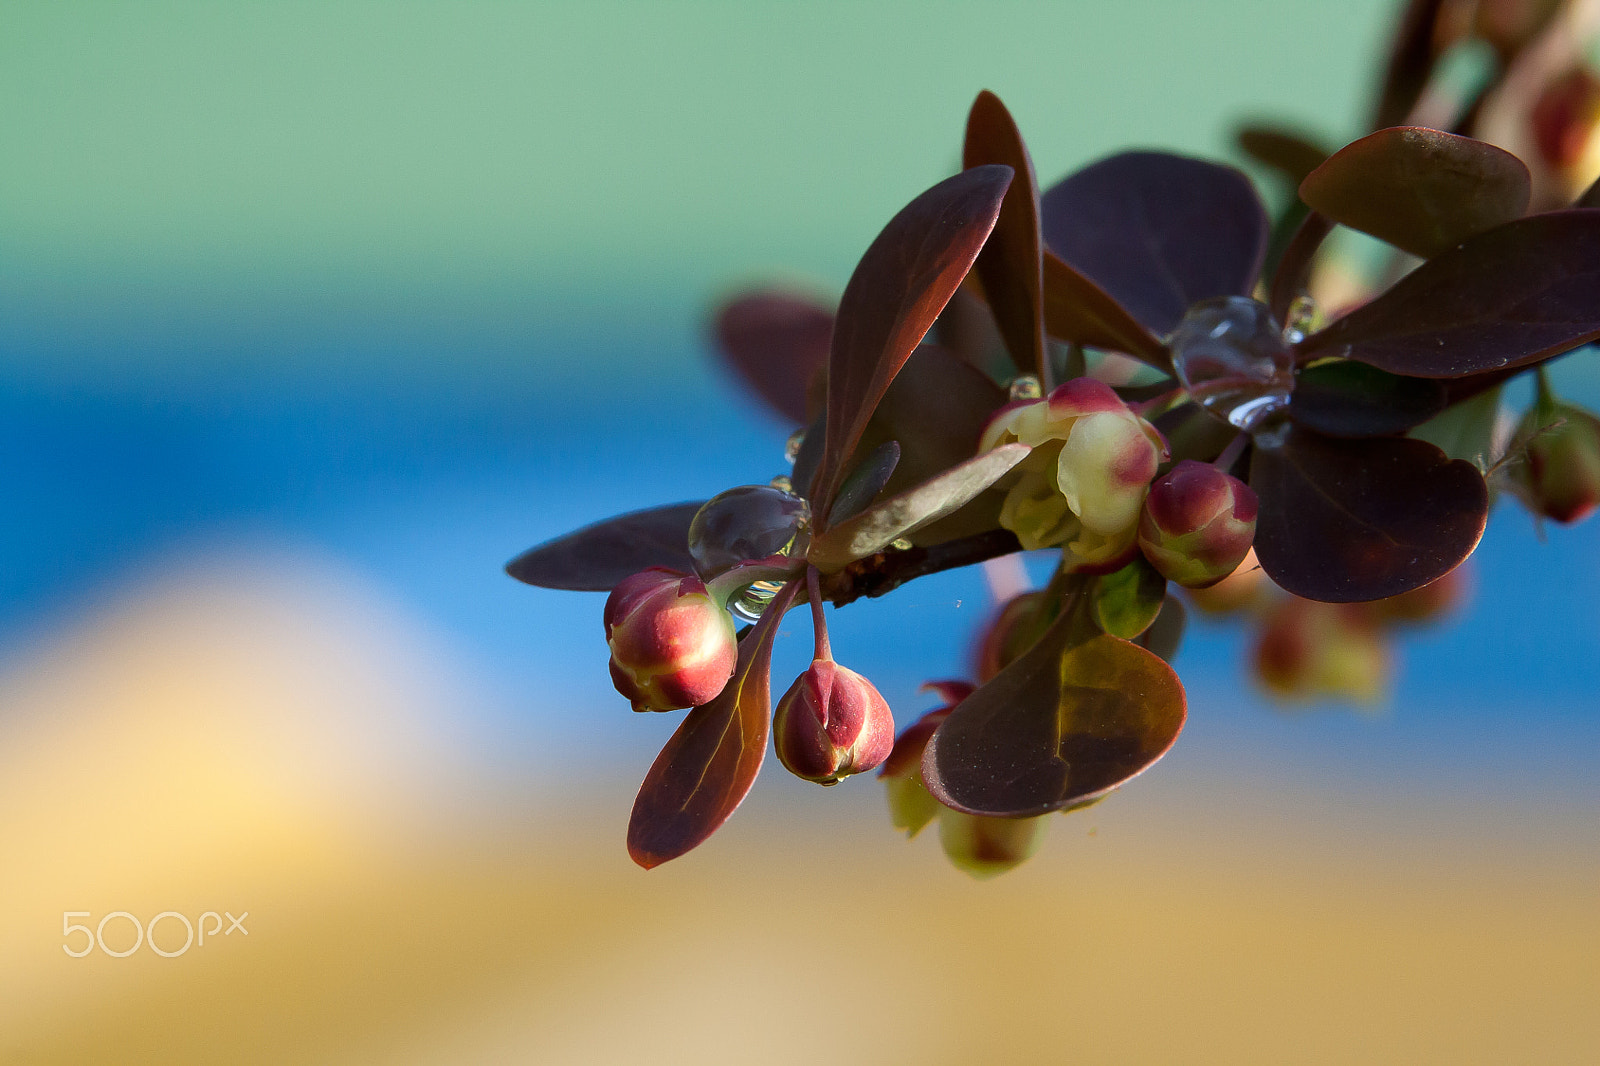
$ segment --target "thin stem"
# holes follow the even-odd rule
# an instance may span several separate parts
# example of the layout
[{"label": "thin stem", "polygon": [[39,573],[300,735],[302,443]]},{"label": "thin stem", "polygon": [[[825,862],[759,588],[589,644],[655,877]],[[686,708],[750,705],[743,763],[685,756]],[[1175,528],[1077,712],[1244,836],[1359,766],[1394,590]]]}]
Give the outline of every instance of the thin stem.
[{"label": "thin stem", "polygon": [[814,630],[814,659],[832,661],[831,648],[824,615],[818,569],[807,566],[806,579],[812,613]]},{"label": "thin stem", "polygon": [[1226,473],[1230,472],[1245,448],[1251,440],[1250,434],[1240,430],[1213,463],[1216,468]]}]

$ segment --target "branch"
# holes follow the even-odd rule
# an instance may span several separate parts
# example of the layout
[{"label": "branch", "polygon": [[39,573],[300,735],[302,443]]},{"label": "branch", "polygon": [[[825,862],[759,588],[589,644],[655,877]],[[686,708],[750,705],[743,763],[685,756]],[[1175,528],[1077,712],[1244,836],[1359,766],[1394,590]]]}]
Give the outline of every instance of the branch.
[{"label": "branch", "polygon": [[824,577],[821,586],[822,596],[838,607],[860,598],[881,596],[916,578],[951,569],[962,567],[1019,551],[1022,545],[1010,530],[997,529],[980,534],[931,546],[880,552],[851,563],[841,571]]}]

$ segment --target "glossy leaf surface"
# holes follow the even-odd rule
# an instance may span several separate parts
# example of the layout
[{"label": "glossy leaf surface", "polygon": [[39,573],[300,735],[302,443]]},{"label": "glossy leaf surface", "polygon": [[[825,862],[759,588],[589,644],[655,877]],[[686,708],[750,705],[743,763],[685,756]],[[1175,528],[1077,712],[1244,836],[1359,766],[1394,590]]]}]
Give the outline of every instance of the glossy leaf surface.
[{"label": "glossy leaf surface", "polygon": [[927,787],[942,803],[970,813],[1014,816],[1033,815],[1066,808],[1100,796],[1147,769],[1169,749],[1185,722],[1185,696],[1177,677],[1163,659],[1130,642],[1105,634],[1069,641],[1077,612],[1068,610],[1032,648],[957,706],[939,729],[924,754],[923,775]]},{"label": "glossy leaf surface", "polygon": [[1256,435],[1249,482],[1258,495],[1260,506],[1254,547],[1261,566],[1278,585],[1300,597],[1330,602],[1368,601],[1399,594],[1421,586],[1449,572],[1472,552],[1482,535],[1487,515],[1487,491],[1483,478],[1471,463],[1451,459],[1430,443],[1398,437],[1338,441],[1292,425],[1277,432]]},{"label": "glossy leaf surface", "polygon": [[1041,197],[1042,229],[1047,247],[1102,288],[1149,330],[1163,336],[1172,330],[1189,306],[1208,297],[1250,294],[1264,255],[1270,227],[1265,212],[1248,179],[1236,169],[1186,157],[1156,152],[1129,152],[1106,158],[1064,179]]},{"label": "glossy leaf surface", "polygon": [[755,627],[741,640],[736,671],[721,695],[706,705],[691,709],[649,770],[634,804],[627,837],[629,855],[646,870],[692,850],[721,826],[745,798],[759,771],[766,752],[770,723],[770,660],[778,625],[796,595],[797,582],[782,588]]},{"label": "glossy leaf surface", "polygon": [[833,310],[804,297],[781,292],[762,292],[746,295],[722,307],[713,326],[718,346],[741,379],[778,414],[796,426],[807,422],[808,388],[828,359],[834,318]]},{"label": "glossy leaf surface", "polygon": [[1343,147],[1307,176],[1300,186],[1300,198],[1316,211],[1337,222],[1369,234],[1422,258],[1431,258],[1486,230],[1521,217],[1529,204],[1531,180],[1527,167],[1514,155],[1488,143],[1427,128],[1402,126],[1380,130]]},{"label": "glossy leaf surface", "polygon": [[960,508],[1016,466],[1032,450],[1028,445],[1013,443],[991,450],[959,464],[916,487],[881,502],[814,537],[807,559],[823,573],[835,572],[854,561],[885,549],[891,542]]},{"label": "glossy leaf surface", "polygon": [[823,518],[843,472],[843,464],[851,455],[884,392],[924,336],[969,269],[996,222],[1013,171],[1007,166],[991,165],[966,170],[930,188],[901,210],[877,237],[858,264],[840,302],[829,359],[826,440],[814,499]]},{"label": "glossy leaf surface", "polygon": [[1060,339],[1091,347],[1128,353],[1170,372],[1171,358],[1163,343],[1104,290],[1051,252],[1045,251],[1043,258],[1043,310],[1047,333]]},{"label": "glossy leaf surface", "polygon": [[1451,378],[1534,363],[1600,336],[1600,211],[1569,210],[1527,217],[1492,229],[1419,266],[1380,296],[1306,339],[1299,347],[1302,356],[1345,355],[1400,375]]},{"label": "glossy leaf surface", "polygon": [[965,169],[994,163],[1010,167],[1015,174],[1002,203],[998,219],[973,268],[981,280],[994,320],[1019,371],[1043,377],[1045,350],[1042,313],[1038,187],[1029,153],[1012,116],[998,96],[986,90],[978,95],[969,113],[963,152]]},{"label": "glossy leaf surface", "polygon": [[636,511],[587,526],[525,552],[505,566],[511,577],[544,588],[584,591],[608,591],[626,577],[655,565],[692,573],[694,564],[687,545],[689,524],[705,501],[698,501]]},{"label": "glossy leaf surface", "polygon": [[876,447],[847,475],[835,500],[831,518],[836,522],[852,517],[864,508],[886,485],[899,462],[901,451],[898,442],[890,440]]},{"label": "glossy leaf surface", "polygon": [[1148,630],[1162,610],[1166,595],[1167,581],[1141,554],[1119,571],[1103,576],[1095,583],[1093,597],[1095,616],[1100,628],[1108,634],[1128,640],[1135,640]]},{"label": "glossy leaf surface", "polygon": [[1340,437],[1372,437],[1399,434],[1427,421],[1445,409],[1445,388],[1435,379],[1402,377],[1354,360],[1341,360],[1311,366],[1299,372],[1289,411],[1296,423],[1323,434]]}]

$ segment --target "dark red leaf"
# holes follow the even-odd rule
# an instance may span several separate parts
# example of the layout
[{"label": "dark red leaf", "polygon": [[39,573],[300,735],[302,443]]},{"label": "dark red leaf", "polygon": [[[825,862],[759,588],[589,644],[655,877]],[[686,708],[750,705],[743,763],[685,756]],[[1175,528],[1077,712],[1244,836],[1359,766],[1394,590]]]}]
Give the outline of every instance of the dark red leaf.
[{"label": "dark red leaf", "polygon": [[1436,379],[1397,376],[1355,360],[1337,360],[1305,368],[1298,373],[1289,411],[1296,423],[1327,435],[1339,437],[1372,437],[1399,434],[1423,423],[1443,411],[1446,401],[1444,386]]},{"label": "dark red leaf", "polygon": [[742,802],[756,778],[766,752],[770,722],[770,659],[778,624],[793,601],[799,584],[791,582],[780,591],[752,630],[741,641],[736,671],[721,695],[708,704],[691,710],[649,770],[634,804],[627,837],[629,854],[638,865],[649,869],[692,850],[719,828]]},{"label": "dark red leaf", "polygon": [[1487,516],[1487,490],[1482,476],[1471,463],[1451,459],[1430,443],[1399,437],[1339,441],[1289,424],[1278,430],[1256,435],[1249,481],[1260,499],[1255,549],[1263,570],[1281,587],[1303,598],[1332,602],[1368,601],[1396,595],[1427,584],[1453,569],[1471,553],[1481,537]]},{"label": "dark red leaf", "polygon": [[833,310],[810,299],[781,291],[751,293],[731,301],[717,315],[714,328],[719,348],[744,383],[785,419],[797,425],[808,421],[807,390],[827,360],[834,321]]},{"label": "dark red leaf", "polygon": [[971,266],[994,226],[1013,173],[1008,166],[992,165],[965,170],[922,193],[893,218],[864,254],[843,294],[836,320],[829,363],[826,439],[814,497],[820,522],[824,519],[844,468],[885,390],[926,333]]},{"label": "dark red leaf", "polygon": [[1047,247],[1103,289],[1148,329],[1163,336],[1172,330],[1188,307],[1199,300],[1218,296],[1250,294],[1265,253],[1270,224],[1249,179],[1235,169],[1195,159],[1158,152],[1130,152],[1109,157],[1064,179],[1044,194],[1041,203],[1042,232]]},{"label": "dark red leaf", "polygon": [[1600,336],[1600,210],[1565,210],[1516,220],[1481,234],[1418,267],[1382,295],[1305,340],[1297,347],[1302,355],[1346,355],[1397,374],[1421,377],[1452,378],[1536,363]]},{"label": "dark red leaf", "polygon": [[622,579],[654,565],[692,573],[693,562],[687,547],[688,527],[704,500],[636,511],[587,526],[525,552],[505,566],[511,576],[529,584],[546,588],[585,591],[608,591]]},{"label": "dark red leaf", "polygon": [[1308,138],[1281,128],[1264,125],[1250,124],[1241,128],[1236,135],[1237,142],[1243,151],[1256,161],[1278,172],[1296,186],[1328,157],[1328,152]]},{"label": "dark red leaf", "polygon": [[1343,147],[1307,176],[1300,186],[1300,197],[1309,207],[1334,221],[1369,234],[1416,255],[1430,259],[1481,232],[1523,216],[1530,200],[1531,180],[1527,167],[1514,155],[1488,143],[1424,127],[1404,126],[1380,130]]},{"label": "dark red leaf", "polygon": [[1085,346],[1127,353],[1168,372],[1172,372],[1171,356],[1161,341],[1100,287],[1051,252],[1043,254],[1044,314],[1047,331],[1057,338]]},{"label": "dark red leaf", "polygon": [[1576,208],[1586,208],[1591,209],[1600,208],[1600,179],[1596,179],[1578,198],[1572,206]]},{"label": "dark red leaf", "polygon": [[1067,610],[1031,649],[955,707],[926,748],[922,766],[925,785],[942,803],[969,813],[1006,816],[1035,815],[1070,807],[1101,796],[1150,767],[1172,746],[1185,720],[1185,696],[1177,676],[1160,657],[1128,641],[1103,634],[1072,638],[1075,611]]},{"label": "dark red leaf", "polygon": [[[975,456],[982,431],[992,413],[1006,402],[1007,393],[984,374],[938,345],[926,344],[919,347],[886,391],[863,436],[850,465],[860,464],[882,442],[893,440],[901,445],[901,459],[883,490],[883,496],[896,496]],[[994,528],[1002,493],[993,490],[966,507],[912,534],[917,544],[931,544]],[[992,513],[980,514],[985,502],[993,502]]]},{"label": "dark red leaf", "polygon": [[1015,175],[1001,205],[998,220],[974,265],[997,325],[1018,370],[1044,378],[1045,350],[1042,313],[1038,187],[1029,153],[1009,111],[996,95],[986,90],[978,95],[968,116],[962,164],[967,168],[996,163],[1010,167]]}]

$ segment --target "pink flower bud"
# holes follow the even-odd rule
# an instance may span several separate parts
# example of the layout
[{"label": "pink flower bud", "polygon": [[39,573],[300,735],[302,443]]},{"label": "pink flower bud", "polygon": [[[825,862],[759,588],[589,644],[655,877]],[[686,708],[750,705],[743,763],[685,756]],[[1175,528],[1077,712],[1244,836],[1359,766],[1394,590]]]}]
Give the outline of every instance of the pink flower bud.
[{"label": "pink flower bud", "polygon": [[1331,604],[1291,597],[1282,602],[1269,614],[1255,650],[1255,667],[1258,678],[1273,695],[1288,699],[1332,698],[1361,703],[1375,703],[1384,696],[1391,668],[1390,653],[1376,625],[1376,616],[1369,604]]},{"label": "pink flower bud", "polygon": [[894,723],[889,707],[873,685],[861,675],[826,659],[816,659],[780,700],[774,714],[774,740],[777,753],[784,766],[799,777],[825,785],[835,784],[844,777],[876,768],[889,756],[894,743]]},{"label": "pink flower bud", "polygon": [[1185,459],[1152,485],[1139,523],[1138,544],[1146,557],[1166,578],[1188,588],[1201,588],[1220,582],[1237,568],[1252,546],[1258,507],[1256,494],[1245,484],[1213,466]]},{"label": "pink flower bud", "polygon": [[1065,545],[1081,565],[1106,567],[1124,561],[1133,545],[1133,534],[1146,491],[1168,449],[1156,428],[1132,412],[1107,384],[1088,378],[1079,378],[1060,385],[1045,399],[1008,405],[995,414],[980,439],[980,452],[1014,441],[1030,444],[1035,449],[1017,468],[1001,511],[1000,524],[1014,532],[1027,550]]},{"label": "pink flower bud", "polygon": [[737,639],[730,616],[711,599],[699,578],[664,568],[652,568],[626,578],[612,589],[604,610],[605,632],[611,651],[610,671],[617,691],[630,700],[635,711],[679,709],[708,703],[720,693],[733,673],[737,658]]},{"label": "pink flower bud", "polygon": [[[1600,504],[1600,421],[1583,409],[1556,401],[1542,415],[1537,407],[1523,423],[1523,432],[1530,435],[1525,462],[1512,467],[1512,475],[1529,506],[1538,513],[1562,523],[1574,523],[1590,515]],[[1535,420],[1542,420],[1545,428],[1541,429]]]}]

